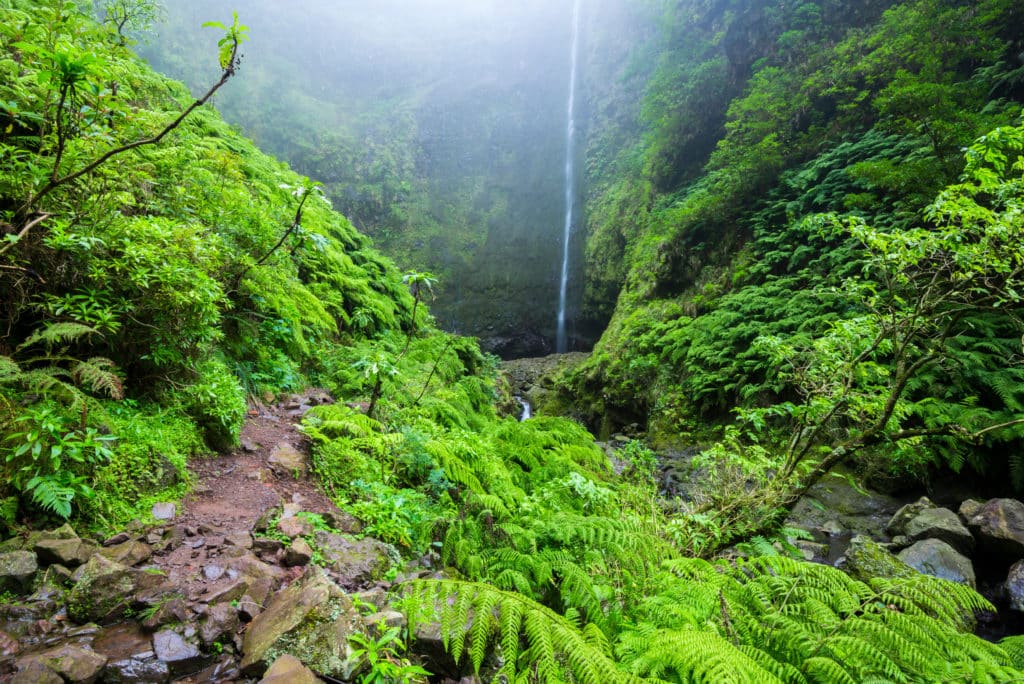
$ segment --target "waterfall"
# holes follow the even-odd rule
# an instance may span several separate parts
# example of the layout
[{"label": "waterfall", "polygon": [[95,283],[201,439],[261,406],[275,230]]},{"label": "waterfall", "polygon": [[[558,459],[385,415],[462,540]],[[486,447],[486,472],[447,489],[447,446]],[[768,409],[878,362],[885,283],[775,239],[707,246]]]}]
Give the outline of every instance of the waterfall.
[{"label": "waterfall", "polygon": [[568,92],[565,179],[565,217],[563,235],[563,251],[561,268],[556,343],[556,352],[561,353],[568,351],[568,343],[566,329],[566,305],[568,284],[570,240],[574,220],[575,208],[575,103],[578,57],[580,0],[574,0],[572,26],[570,79]]}]

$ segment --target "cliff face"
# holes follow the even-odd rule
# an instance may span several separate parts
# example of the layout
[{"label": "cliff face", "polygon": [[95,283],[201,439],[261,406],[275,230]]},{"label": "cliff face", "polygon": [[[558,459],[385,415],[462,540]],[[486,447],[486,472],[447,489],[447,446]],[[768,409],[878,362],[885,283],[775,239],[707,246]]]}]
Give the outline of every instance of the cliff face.
[{"label": "cliff face", "polygon": [[[301,172],[323,182],[335,206],[405,269],[432,271],[440,280],[432,310],[443,328],[481,337],[484,346],[506,356],[544,353],[551,350],[555,333],[563,228],[566,104],[568,92],[572,4],[534,1],[519,3],[484,2],[446,14],[400,3],[321,2],[312,0],[285,8],[273,2],[254,2],[243,12],[254,36],[244,67],[247,78],[217,104],[226,117]],[[146,50],[148,58],[162,70],[193,82],[201,72],[192,44],[193,28],[203,21],[230,13],[230,3],[191,0],[170,5],[168,25]],[[574,268],[571,300],[581,296]],[[592,344],[593,336],[583,336],[578,345]]]}]

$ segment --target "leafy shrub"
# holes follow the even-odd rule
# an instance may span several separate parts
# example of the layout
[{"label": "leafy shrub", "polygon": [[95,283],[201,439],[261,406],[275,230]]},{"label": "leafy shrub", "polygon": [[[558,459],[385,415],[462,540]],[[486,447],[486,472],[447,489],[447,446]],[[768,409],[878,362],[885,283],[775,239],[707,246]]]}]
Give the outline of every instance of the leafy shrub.
[{"label": "leafy shrub", "polygon": [[214,450],[225,450],[237,445],[240,431],[247,407],[244,392],[238,381],[222,360],[208,359],[200,364],[197,369],[197,380],[181,391],[181,399],[186,411],[202,430],[207,444]]}]

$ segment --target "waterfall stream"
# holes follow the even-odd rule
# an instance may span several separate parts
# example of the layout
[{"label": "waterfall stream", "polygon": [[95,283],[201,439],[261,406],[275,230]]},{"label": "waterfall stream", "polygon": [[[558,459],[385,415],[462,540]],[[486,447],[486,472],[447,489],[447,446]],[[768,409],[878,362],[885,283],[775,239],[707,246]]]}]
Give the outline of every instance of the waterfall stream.
[{"label": "waterfall stream", "polygon": [[578,59],[580,0],[574,0],[573,10],[570,71],[567,114],[565,182],[565,217],[563,235],[563,251],[561,268],[556,343],[556,352],[561,353],[568,351],[568,342],[566,330],[566,305],[568,284],[570,240],[575,215],[575,101]]}]

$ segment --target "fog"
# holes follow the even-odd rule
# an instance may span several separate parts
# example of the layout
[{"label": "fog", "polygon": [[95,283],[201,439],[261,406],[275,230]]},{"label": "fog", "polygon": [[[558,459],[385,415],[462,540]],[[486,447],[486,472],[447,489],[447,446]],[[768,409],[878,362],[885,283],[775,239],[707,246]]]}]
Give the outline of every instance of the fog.
[{"label": "fog", "polygon": [[[433,308],[445,328],[485,337],[492,348],[507,355],[546,352],[554,335],[565,203],[566,130],[573,9],[573,0],[373,0],[305,0],[287,3],[256,0],[238,8],[240,21],[251,29],[241,69],[215,105],[264,148],[288,161],[297,170],[323,182],[337,207],[405,269],[431,270],[441,278],[440,296]],[[142,51],[159,70],[186,81],[196,91],[217,77],[215,29],[199,28],[204,21],[230,22],[233,4],[220,0],[179,0],[168,7],[168,21]],[[629,0],[583,1],[588,17]],[[580,300],[580,278],[573,272],[569,297]],[[579,263],[581,222],[571,246]]]}]

